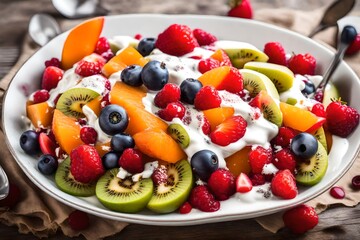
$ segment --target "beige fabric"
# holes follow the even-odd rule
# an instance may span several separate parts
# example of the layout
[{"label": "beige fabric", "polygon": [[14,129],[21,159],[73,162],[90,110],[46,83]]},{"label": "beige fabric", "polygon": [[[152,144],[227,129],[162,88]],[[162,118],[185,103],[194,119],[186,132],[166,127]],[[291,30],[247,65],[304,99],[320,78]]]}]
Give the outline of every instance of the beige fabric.
[{"label": "beige fabric", "polygon": [[[88,239],[99,239],[119,232],[128,224],[91,216],[91,225],[97,227],[91,227],[82,232],[73,232],[66,223],[67,215],[74,210],[58,202],[34,186],[26,176],[22,172],[12,157],[9,151],[2,145],[0,148],[0,162],[9,176],[10,180],[17,183],[22,191],[22,201],[13,209],[9,210],[0,208],[0,221],[9,225],[17,225],[20,233],[32,233],[39,237],[43,237],[55,232],[60,228],[67,236],[83,235]],[[304,12],[287,9],[263,9],[255,12],[255,19],[273,24],[293,30],[306,35],[314,28],[319,21],[322,14],[323,9],[318,9],[311,12]],[[336,185],[341,186],[345,189],[347,195],[344,200],[337,200],[333,198],[326,192],[308,203],[316,208],[318,212],[324,211],[329,205],[338,203],[347,206],[355,206],[360,201],[360,191],[352,191],[349,184],[353,176],[359,174],[360,170],[360,162],[358,159],[348,172]],[[36,49],[36,48],[26,36],[23,46],[22,54],[18,62],[9,73],[0,83],[0,88],[5,89],[12,77],[22,64]],[[270,231],[275,232],[283,226],[281,212],[270,216],[262,217],[256,219],[262,226]],[[315,36],[315,39],[319,40],[331,46],[334,46],[334,38],[336,31],[334,27]],[[360,66],[357,64],[360,60],[360,54],[346,59],[346,60],[359,76],[360,74]],[[63,29],[74,25],[78,22],[62,22]],[[0,142],[4,142],[4,136],[0,132]]]}]

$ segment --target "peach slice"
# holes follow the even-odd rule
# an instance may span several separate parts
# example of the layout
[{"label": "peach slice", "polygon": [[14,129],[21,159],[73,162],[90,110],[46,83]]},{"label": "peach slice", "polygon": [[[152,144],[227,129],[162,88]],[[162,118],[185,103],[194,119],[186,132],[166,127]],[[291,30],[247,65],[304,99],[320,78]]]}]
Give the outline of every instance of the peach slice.
[{"label": "peach slice", "polygon": [[249,174],[251,171],[251,167],[248,160],[248,156],[250,151],[251,151],[251,147],[244,147],[244,148],[238,151],[225,159],[226,161],[226,165],[229,169],[235,176],[239,176],[241,172],[244,173]]},{"label": "peach slice", "polygon": [[220,107],[218,108],[209,109],[204,111],[203,112],[203,113],[206,118],[209,122],[211,127],[211,131],[213,131],[217,125],[221,124],[224,121],[228,118],[234,115],[234,108],[232,107]]},{"label": "peach slice", "polygon": [[30,120],[36,129],[41,127],[44,128],[51,126],[53,115],[54,108],[50,107],[47,102],[43,102],[35,104],[31,104],[29,101],[26,108],[27,116]]},{"label": "peach slice", "polygon": [[113,103],[117,104],[121,106],[132,105],[137,107],[144,108],[144,103],[143,105],[142,100],[146,95],[146,91],[145,87],[133,87],[128,85],[123,82],[116,82],[116,83],[113,87],[110,93],[110,102]]}]

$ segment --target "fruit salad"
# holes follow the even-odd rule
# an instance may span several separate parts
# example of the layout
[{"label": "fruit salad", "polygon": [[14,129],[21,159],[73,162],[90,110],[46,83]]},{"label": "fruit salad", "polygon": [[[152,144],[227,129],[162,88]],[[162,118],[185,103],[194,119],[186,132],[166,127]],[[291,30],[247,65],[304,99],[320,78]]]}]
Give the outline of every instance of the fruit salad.
[{"label": "fruit salad", "polygon": [[245,202],[247,197],[256,195],[266,199],[295,199],[300,186],[310,187],[320,182],[326,173],[333,138],[345,138],[354,131],[360,121],[358,111],[342,102],[335,86],[330,83],[324,93],[315,91],[322,78],[316,71],[316,59],[309,53],[289,54],[279,42],[267,42],[261,50],[250,43],[221,39],[202,29],[195,29],[179,24],[170,25],[156,36],[148,37],[116,36],[106,37],[101,35],[104,19],[100,17],[88,21],[71,30],[64,43],[61,59],[53,58],[46,61],[41,81],[41,88],[29,95],[26,105],[26,117],[29,121],[29,128],[20,136],[20,145],[25,153],[38,157],[37,166],[41,173],[53,177],[57,187],[68,194],[81,197],[95,197],[104,207],[117,212],[134,213],[147,209],[157,213],[177,212],[190,215],[192,211],[214,212],[219,210],[223,201],[233,197]]}]

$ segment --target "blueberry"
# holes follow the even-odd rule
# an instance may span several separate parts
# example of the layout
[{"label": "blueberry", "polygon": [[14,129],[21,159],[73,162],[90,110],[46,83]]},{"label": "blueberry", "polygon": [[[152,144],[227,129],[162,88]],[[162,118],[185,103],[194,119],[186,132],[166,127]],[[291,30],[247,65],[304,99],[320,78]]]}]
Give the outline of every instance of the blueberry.
[{"label": "blueberry", "polygon": [[56,158],[49,154],[43,154],[45,155],[41,155],[38,162],[38,168],[41,173],[45,175],[50,175],[56,172],[58,166],[58,162]]},{"label": "blueberry", "polygon": [[218,164],[219,164],[217,155],[213,152],[209,150],[203,150],[196,152],[191,158],[191,165],[194,172],[198,175],[201,180],[206,181],[207,181],[210,176],[214,171],[218,169]]},{"label": "blueberry", "polygon": [[37,133],[33,130],[26,130],[20,137],[20,145],[24,152],[30,155],[34,155],[40,153],[39,134]]},{"label": "blueberry", "polygon": [[314,84],[310,81],[306,81],[308,80],[302,82],[306,83],[305,84],[305,88],[301,91],[303,94],[303,95],[307,96],[315,92],[315,88]]},{"label": "blueberry", "polygon": [[316,138],[312,135],[304,132],[297,135],[292,139],[291,144],[291,149],[294,154],[299,157],[305,159],[311,158],[317,152],[318,146],[318,142]]},{"label": "blueberry", "polygon": [[142,85],[143,83],[141,77],[141,75],[142,67],[138,65],[131,65],[127,67],[121,72],[121,76],[120,77],[122,81],[128,85],[137,87]]},{"label": "blueberry", "polygon": [[150,90],[156,91],[161,90],[168,81],[169,77],[169,73],[166,67],[165,68],[165,63],[157,61],[150,61],[144,66],[142,71],[141,73],[141,77],[144,85]]},{"label": "blueberry", "polygon": [[194,104],[194,100],[196,95],[202,87],[203,86],[201,82],[195,79],[189,78],[183,81],[180,86],[181,94],[181,101],[186,103],[193,104]]},{"label": "blueberry", "polygon": [[124,133],[118,133],[120,134],[116,134],[111,138],[111,142],[110,142],[112,150],[116,151],[117,152],[122,152],[127,148],[133,148],[135,147],[135,143],[133,138],[128,134]]},{"label": "blueberry", "polygon": [[127,113],[124,108],[118,105],[114,104],[110,104],[103,108],[100,114],[99,119],[99,125],[102,131],[111,136],[115,135],[115,134],[123,132],[127,127],[129,122]]},{"label": "blueberry", "polygon": [[138,45],[137,49],[141,54],[143,56],[147,56],[152,52],[155,47],[156,38],[144,38],[142,39],[141,39]]},{"label": "blueberry", "polygon": [[115,168],[119,168],[119,159],[121,155],[120,153],[112,151],[111,151],[102,156],[102,163],[103,167],[107,170]]}]

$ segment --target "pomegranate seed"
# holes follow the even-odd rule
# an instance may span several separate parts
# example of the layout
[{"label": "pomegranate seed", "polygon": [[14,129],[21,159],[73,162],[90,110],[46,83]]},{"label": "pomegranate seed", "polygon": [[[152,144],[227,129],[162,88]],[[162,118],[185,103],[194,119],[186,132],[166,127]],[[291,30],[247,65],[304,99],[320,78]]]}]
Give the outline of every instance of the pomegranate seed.
[{"label": "pomegranate seed", "polygon": [[330,191],[330,195],[335,198],[338,199],[343,199],[345,197],[345,193],[343,189],[343,188],[335,186],[336,187],[332,187]]},{"label": "pomegranate seed", "polygon": [[189,202],[185,202],[179,209],[179,211],[181,214],[185,214],[189,213],[192,209],[192,207],[190,203]]},{"label": "pomegranate seed", "polygon": [[77,210],[75,210],[69,214],[68,221],[68,223],[73,230],[77,231],[86,229],[89,225],[89,217],[87,213]]},{"label": "pomegranate seed", "polygon": [[358,176],[354,176],[352,179],[352,184],[353,188],[358,189],[360,189],[360,175],[356,175]]}]

